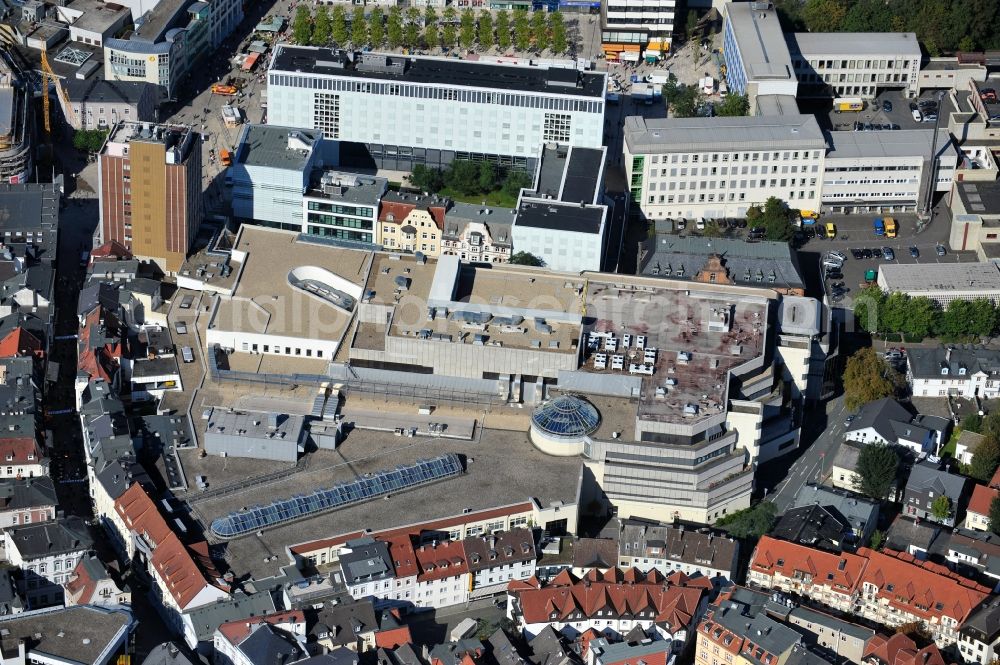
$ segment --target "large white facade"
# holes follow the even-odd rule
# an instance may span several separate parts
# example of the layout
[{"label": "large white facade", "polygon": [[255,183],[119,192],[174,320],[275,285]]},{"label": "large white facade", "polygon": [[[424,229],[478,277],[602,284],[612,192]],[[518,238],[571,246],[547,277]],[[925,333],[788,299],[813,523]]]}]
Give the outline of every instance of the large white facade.
[{"label": "large white facade", "polygon": [[798,33],[787,35],[793,65],[803,95],[822,97],[854,97],[873,98],[879,92],[888,88],[903,89],[910,98],[918,93],[918,74],[922,57],[920,45],[914,33],[837,33]]},{"label": "large white facade", "polygon": [[627,118],[625,124],[624,163],[632,197],[647,218],[711,218],[744,217],[751,205],[762,204],[772,195],[784,201],[793,209],[819,210],[826,144],[814,116],[797,115],[773,117],[704,118],[648,120],[638,116]]},{"label": "large white facade", "polygon": [[605,73],[527,66],[473,63],[444,58],[404,58],[367,53],[358,58],[331,49],[278,46],[268,76],[269,121],[280,125],[321,129],[327,138],[365,144],[378,164],[409,170],[414,163],[444,164],[455,158],[487,157],[521,166],[540,156],[545,142],[599,148],[603,143]]}]

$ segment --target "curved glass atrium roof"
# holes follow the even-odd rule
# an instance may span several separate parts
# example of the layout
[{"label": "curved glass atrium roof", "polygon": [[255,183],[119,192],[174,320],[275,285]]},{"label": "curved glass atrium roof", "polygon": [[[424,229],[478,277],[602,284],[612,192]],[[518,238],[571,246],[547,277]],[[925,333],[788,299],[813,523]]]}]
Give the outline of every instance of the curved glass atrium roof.
[{"label": "curved glass atrium roof", "polygon": [[548,435],[561,438],[578,438],[590,434],[598,428],[600,421],[600,416],[596,408],[588,402],[580,398],[569,395],[562,395],[539,406],[532,415],[532,425]]},{"label": "curved glass atrium roof", "polygon": [[255,506],[214,520],[210,527],[213,534],[221,539],[229,539],[329,510],[341,508],[459,475],[463,472],[462,462],[456,454],[450,453],[432,459],[418,460],[412,464],[398,466],[394,469],[381,471],[305,495],[300,495],[274,502],[266,506]]}]

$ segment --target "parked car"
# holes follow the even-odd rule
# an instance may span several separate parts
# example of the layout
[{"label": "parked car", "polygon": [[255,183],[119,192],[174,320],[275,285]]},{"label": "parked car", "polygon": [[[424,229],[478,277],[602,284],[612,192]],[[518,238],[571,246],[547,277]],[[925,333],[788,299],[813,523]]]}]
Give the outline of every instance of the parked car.
[{"label": "parked car", "polygon": [[887,113],[891,113],[893,109],[892,102],[888,100],[884,100],[882,106],[883,112]]},{"label": "parked car", "polygon": [[816,238],[816,230],[810,227],[808,227],[803,230],[804,235],[807,240]]},{"label": "parked car", "polygon": [[704,218],[699,218],[696,223],[696,229],[699,230],[704,230],[706,226],[706,224]]},{"label": "parked car", "polygon": [[862,257],[862,249],[852,248],[850,251],[852,255],[856,260],[860,260]]},{"label": "parked car", "polygon": [[676,222],[676,226],[677,230],[684,230],[686,227],[686,220],[682,219],[678,219]]},{"label": "parked car", "polygon": [[913,116],[914,121],[918,122],[918,123],[923,121],[923,115],[919,109],[915,108],[911,112],[912,118]]},{"label": "parked car", "polygon": [[182,321],[177,321],[175,324],[175,331],[179,334],[187,334],[188,330],[186,324]]},{"label": "parked car", "polygon": [[836,257],[842,261],[847,261],[847,256],[842,252],[834,250],[827,253],[829,257],[830,256]]},{"label": "parked car", "polygon": [[831,270],[826,273],[826,279],[839,280],[845,279],[843,273],[839,270]]},{"label": "parked car", "polygon": [[901,126],[899,124],[893,123],[890,125],[890,129],[893,130],[900,130],[901,128]]},{"label": "parked car", "polygon": [[185,363],[190,363],[194,362],[193,351],[191,347],[186,346],[182,348],[182,358]]},{"label": "parked car", "polygon": [[946,254],[946,248],[941,244],[937,244],[935,248],[936,254],[939,256],[945,256]]},{"label": "parked car", "polygon": [[919,249],[915,246],[910,246],[909,248],[909,252],[912,258],[919,258],[920,252],[919,254]]},{"label": "parked car", "polygon": [[895,260],[895,256],[894,251],[890,246],[882,248],[883,255],[885,259],[890,261]]},{"label": "parked car", "polygon": [[882,249],[877,247],[874,248],[873,247],[871,251],[874,259],[881,259],[883,255]]},{"label": "parked car", "polygon": [[864,248],[862,251],[862,255],[864,259],[869,259],[873,258],[873,254],[870,248]]}]

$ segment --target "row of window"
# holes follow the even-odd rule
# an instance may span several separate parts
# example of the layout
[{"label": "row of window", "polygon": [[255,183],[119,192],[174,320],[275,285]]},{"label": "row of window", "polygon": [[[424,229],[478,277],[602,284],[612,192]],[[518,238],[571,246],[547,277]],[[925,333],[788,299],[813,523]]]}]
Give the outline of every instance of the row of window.
[{"label": "row of window", "polygon": [[908,60],[880,59],[868,59],[864,60],[856,59],[812,59],[808,61],[793,58],[792,64],[794,69],[802,69],[809,68],[821,70],[826,69],[899,69],[907,70],[911,68],[912,63]]},{"label": "row of window", "polygon": [[309,200],[308,203],[308,210],[327,213],[352,215],[371,218],[374,214],[374,208],[369,207],[327,203]]},{"label": "row of window", "polygon": [[[269,353],[289,355],[309,357],[314,357],[314,351],[308,348],[304,350],[300,348],[284,347],[282,352],[282,347],[274,344],[272,352],[272,346],[268,344],[260,345],[243,342],[240,349],[245,352],[250,351],[255,353],[260,352],[261,347],[263,353]],[[317,349],[315,352],[315,358],[324,358],[324,353],[322,349]]]},{"label": "row of window", "polygon": [[908,78],[906,74],[895,74],[891,75],[883,74],[857,74],[851,73],[829,74],[818,74],[806,73],[798,75],[799,80],[804,83],[906,83]]},{"label": "row of window", "polygon": [[598,114],[604,114],[604,101],[587,101],[566,96],[547,96],[485,91],[472,88],[444,88],[392,82],[375,82],[353,79],[343,79],[275,73],[270,73],[268,85],[353,93],[359,93],[420,99],[433,99],[475,104],[485,104]]},{"label": "row of window", "polygon": [[[728,189],[736,189],[738,181],[740,189],[744,189],[756,187],[764,188],[805,186],[815,187],[817,183],[817,178],[770,178],[772,179],[746,180],[728,180]],[[720,189],[727,189],[727,180],[709,181],[703,180],[689,182],[681,181],[659,182],[659,188],[656,183],[650,183],[648,191],[674,191]]]},{"label": "row of window", "polygon": [[[717,197],[715,193],[704,194],[670,195],[648,196],[647,204],[672,204],[718,202],[738,202],[746,201],[746,194],[742,192],[736,193],[729,191],[728,195],[721,192]],[[797,191],[794,190],[787,192],[787,199],[792,200],[811,200],[816,196],[813,190],[806,191],[802,190]]]},{"label": "row of window", "polygon": [[[729,153],[725,152],[699,153],[695,154],[685,153],[670,155],[670,163],[674,164],[699,163],[737,162],[764,161],[783,161],[803,159],[820,159],[823,152],[819,150],[807,151],[790,151]],[[649,158],[652,164],[660,164],[660,155],[654,154]],[[667,156],[663,154],[663,163],[667,163]]]},{"label": "row of window", "polygon": [[[785,164],[780,166],[776,165],[764,166],[715,166],[696,168],[673,168],[667,169],[662,167],[659,171],[659,177],[667,177],[668,173],[670,177],[687,177],[710,176],[774,174],[780,173],[785,174],[792,174],[813,172],[817,173],[819,169],[818,164],[813,164],[811,170],[807,165],[800,166],[796,164],[789,165]],[[650,177],[656,177],[656,168],[650,168]]]},{"label": "row of window", "polygon": [[371,219],[361,219],[336,215],[331,215],[315,213],[309,213],[308,218],[309,223],[322,224],[344,228],[360,229],[369,231],[373,230],[374,224]]}]

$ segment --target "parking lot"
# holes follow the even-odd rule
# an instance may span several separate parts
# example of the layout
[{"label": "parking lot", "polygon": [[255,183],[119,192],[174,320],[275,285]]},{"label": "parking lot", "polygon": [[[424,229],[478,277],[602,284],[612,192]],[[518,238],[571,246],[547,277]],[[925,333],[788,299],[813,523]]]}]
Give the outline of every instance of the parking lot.
[{"label": "parking lot", "polygon": [[[828,128],[837,131],[854,131],[857,122],[862,126],[887,125],[903,130],[922,129],[933,128],[933,120],[925,120],[921,122],[914,120],[910,104],[925,105],[938,101],[938,91],[928,91],[916,99],[908,99],[903,90],[889,90],[881,93],[873,100],[867,101],[863,110],[856,112],[836,112],[831,109],[829,101],[817,102],[802,101],[800,105],[804,113],[817,113],[817,119]],[[939,101],[938,116],[945,119],[949,113],[950,102],[946,96]],[[885,101],[891,105],[890,110],[885,110]]]}]

